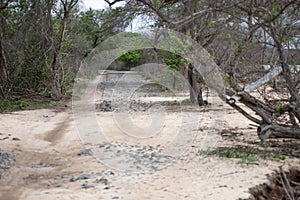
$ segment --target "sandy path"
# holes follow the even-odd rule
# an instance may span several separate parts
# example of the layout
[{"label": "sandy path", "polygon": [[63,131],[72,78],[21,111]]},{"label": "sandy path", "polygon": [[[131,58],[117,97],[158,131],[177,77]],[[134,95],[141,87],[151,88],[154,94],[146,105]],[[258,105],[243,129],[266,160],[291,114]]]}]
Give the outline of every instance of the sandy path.
[{"label": "sandy path", "polygon": [[[197,135],[183,148],[178,144],[180,155],[176,156],[169,152],[170,160],[158,161],[162,158],[153,156],[153,159],[158,159],[157,164],[141,159],[148,151],[152,152],[155,145],[165,145],[176,128],[175,123],[178,117],[178,112],[169,113],[164,127],[159,134],[149,137],[145,140],[134,139],[123,133],[114,123],[111,116],[114,112],[97,112],[96,116],[108,139],[110,145],[115,144],[115,146],[102,146],[106,148],[120,148],[121,155],[117,158],[111,156],[117,155],[112,150],[101,151],[103,158],[108,156],[111,161],[123,162],[125,171],[113,169],[106,165],[108,161],[103,164],[91,156],[78,155],[79,151],[94,145],[84,145],[79,137],[70,105],[66,108],[23,111],[0,115],[1,138],[8,138],[0,141],[1,150],[8,150],[13,152],[16,159],[15,166],[5,173],[0,186],[0,200],[7,200],[20,199],[24,200],[57,199],[65,200],[70,199],[157,199],[234,199],[249,197],[248,188],[265,181],[265,175],[275,168],[276,163],[266,162],[244,168],[232,161],[213,157],[200,156],[196,154],[200,148],[205,148],[208,142],[212,142],[217,146],[225,143],[219,136],[217,141],[213,126],[223,123],[226,128],[240,127],[246,129],[249,133],[249,137],[255,137],[255,132],[248,127],[249,121],[227,107],[225,111],[223,105],[217,100],[212,100],[218,102],[213,106],[209,106],[200,112],[183,111],[190,117],[200,116],[199,125],[196,129],[192,127],[184,131],[188,134]],[[143,113],[133,112],[133,119],[138,123],[148,123],[149,117]],[[128,170],[128,166],[136,167],[134,160],[131,162],[126,159],[138,156],[139,164],[143,170]],[[141,147],[146,147],[142,154],[138,153]],[[225,141],[231,145],[235,145],[235,141]],[[83,174],[86,178],[75,180]],[[153,166],[160,169],[149,170]],[[12,140],[17,137],[21,140]],[[225,113],[226,117],[221,116]]]},{"label": "sandy path", "polygon": [[[71,177],[76,177],[84,173],[97,173],[111,170],[90,156],[78,156],[79,151],[84,148],[76,134],[72,114],[69,110],[57,113],[52,110],[36,110],[34,111],[25,111],[1,115],[1,131],[7,135],[11,135],[9,139],[1,141],[1,149],[16,149],[16,164],[2,182],[1,189],[2,199],[26,199],[30,200],[38,199],[111,199],[119,197],[119,199],[235,199],[248,196],[247,189],[264,180],[265,176],[271,170],[266,166],[243,168],[227,160],[209,157],[205,158],[196,155],[200,141],[195,141],[185,155],[161,170],[149,173],[128,174],[111,169],[115,175],[107,176],[109,189],[106,189],[107,185],[93,183],[98,179],[102,177],[103,173],[95,178],[73,182],[69,181]],[[53,167],[32,168],[32,164],[44,163],[53,164]],[[82,185],[87,181],[95,186],[89,189],[82,189]],[[19,137],[21,141],[12,141],[11,137]],[[64,126],[62,122],[67,122]]]}]

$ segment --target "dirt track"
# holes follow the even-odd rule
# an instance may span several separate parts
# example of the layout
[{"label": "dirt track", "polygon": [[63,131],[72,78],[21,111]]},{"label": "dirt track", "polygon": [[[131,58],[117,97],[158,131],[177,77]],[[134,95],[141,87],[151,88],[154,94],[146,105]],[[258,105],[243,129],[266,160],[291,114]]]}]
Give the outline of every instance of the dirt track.
[{"label": "dirt track", "polygon": [[[96,112],[97,120],[101,123],[109,143],[96,143],[103,157],[99,160],[90,155],[90,151],[80,152],[86,149],[95,147],[80,140],[74,120],[70,102],[66,103],[67,107],[26,111],[21,111],[0,115],[0,150],[13,152],[15,159],[15,165],[8,170],[3,170],[0,189],[0,199],[4,200],[23,199],[21,200],[48,199],[73,199],[193,199],[234,199],[249,197],[248,188],[263,182],[267,179],[265,175],[284,162],[265,161],[243,168],[234,161],[212,157],[201,156],[197,155],[198,150],[206,146],[202,142],[212,141],[208,138],[212,136],[212,140],[216,139],[214,146],[226,145],[233,146],[238,144],[243,140],[224,140],[214,132],[211,124],[217,116],[225,114],[225,118],[220,118],[218,123],[224,123],[224,129],[233,129],[237,127],[243,129],[242,137],[244,141],[259,142],[254,129],[249,126],[250,122],[239,114],[224,105],[216,98],[212,97],[215,104],[202,108],[197,112],[192,112],[187,106],[179,112],[184,112],[191,117],[200,117],[199,125],[196,129],[184,130],[188,133],[196,135],[184,148],[181,155],[175,156],[170,153],[164,157],[158,153],[160,147],[167,143],[176,125],[171,123],[177,121],[179,110],[175,109],[168,111],[166,122],[160,133],[146,139],[131,140],[114,123],[112,119],[113,111],[107,112],[100,111]],[[131,115],[136,124],[147,124],[151,118],[144,112],[133,111]],[[124,172],[105,165],[111,161],[124,164]],[[164,101],[174,101],[171,97],[162,99]],[[152,97],[145,97],[148,101]],[[172,109],[172,104],[167,106]]]}]

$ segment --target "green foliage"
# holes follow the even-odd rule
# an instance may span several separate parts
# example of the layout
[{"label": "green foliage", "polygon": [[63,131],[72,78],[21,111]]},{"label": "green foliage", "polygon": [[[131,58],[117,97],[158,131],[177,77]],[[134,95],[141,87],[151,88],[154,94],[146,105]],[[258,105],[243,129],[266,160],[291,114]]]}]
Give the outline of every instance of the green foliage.
[{"label": "green foliage", "polygon": [[209,27],[211,27],[213,24],[214,23],[210,20],[209,20],[205,22],[205,25]]},{"label": "green foliage", "polygon": [[55,102],[47,100],[43,101],[25,101],[18,99],[17,100],[11,101],[0,101],[0,112],[7,111],[21,110],[26,109],[35,109],[46,106],[51,106],[55,105]]},{"label": "green foliage", "polygon": [[287,158],[278,152],[272,152],[268,150],[267,146],[264,146],[263,152],[257,149],[255,149],[251,146],[243,146],[241,147],[232,149],[228,148],[221,148],[213,150],[199,150],[198,153],[200,155],[208,155],[210,156],[215,155],[221,157],[238,160],[238,163],[241,164],[249,163],[253,163],[257,161],[261,158],[263,159],[278,160],[284,160]]},{"label": "green foliage", "polygon": [[283,104],[284,103],[281,102],[277,103],[277,104],[275,108],[277,111],[281,111],[283,108]]},{"label": "green foliage", "polygon": [[21,109],[26,105],[23,101],[19,100],[15,100],[17,101],[11,101],[13,102],[7,101],[0,101],[0,111],[9,110],[17,109]]},{"label": "green foliage", "polygon": [[215,60],[215,56],[211,55],[213,54],[208,53],[208,55],[211,60]]},{"label": "green foliage", "polygon": [[285,160],[286,158],[286,157],[282,155],[278,152],[272,152],[269,150],[267,145],[265,145],[264,148],[263,153],[263,157],[265,158],[269,157],[270,159],[277,160]]},{"label": "green foliage", "polygon": [[141,54],[138,50],[135,50],[127,52],[119,57],[118,60],[121,61],[129,63],[137,63],[141,58]]},{"label": "green foliage", "polygon": [[101,27],[100,24],[101,15],[102,15],[104,11],[100,10],[100,11],[90,9],[90,10],[83,12],[85,11],[80,12],[79,14],[74,20],[72,24],[73,24],[73,29],[77,31],[77,33],[79,33],[85,36],[88,40],[93,41],[95,38]]},{"label": "green foliage", "polygon": [[111,9],[103,11],[102,15],[101,16],[101,32],[105,34],[107,38],[107,36],[112,35],[119,32],[125,31],[125,28],[129,26],[131,21],[133,17],[130,12],[124,12],[123,8],[121,7],[116,7]]},{"label": "green foliage", "polygon": [[[55,1],[51,2],[47,1],[8,1],[8,7],[1,9],[1,15],[5,20],[1,21],[1,33],[5,37],[0,39],[6,41],[2,47],[5,51],[8,68],[10,91],[10,98],[15,90],[23,90],[35,92],[49,92],[49,96],[56,96],[58,92],[63,95],[72,93],[72,88],[74,81],[74,75],[76,74],[81,62],[87,54],[101,42],[110,36],[125,30],[132,19],[133,15],[127,13],[120,7],[104,10],[95,10],[79,11],[78,4],[70,11],[69,15],[64,15],[66,14],[59,1]],[[7,94],[0,98],[7,99]],[[128,60],[134,61],[133,56]]]},{"label": "green foliage", "polygon": [[164,1],[162,0],[152,0],[152,3],[156,9],[161,9],[159,8],[163,5]]},{"label": "green foliage", "polygon": [[158,51],[159,56],[161,56],[166,65],[171,68],[177,70],[181,67],[187,64],[186,60],[178,55],[172,52],[160,51]]},{"label": "green foliage", "polygon": [[232,81],[230,76],[224,76],[224,80],[228,83],[230,84],[231,82]]},{"label": "green foliage", "polygon": [[15,71],[13,78],[13,82],[15,86],[15,87],[22,88],[30,88],[31,90],[38,91],[42,91],[45,86],[45,82],[51,78],[49,76],[50,74],[48,70],[45,66],[46,65],[46,61],[43,55],[43,54],[38,46],[38,41],[36,41],[35,45],[33,40],[31,45],[24,49],[24,57],[23,62]]},{"label": "green foliage", "polygon": [[241,53],[245,47],[243,44],[237,44],[236,43],[235,50],[237,53]]},{"label": "green foliage", "polygon": [[273,159],[285,160],[287,158],[284,156],[280,155],[280,153],[278,152],[273,153],[273,157],[272,155]]},{"label": "green foliage", "polygon": [[209,150],[203,151],[205,150],[201,150],[197,153],[200,155],[216,155],[220,157],[233,158],[240,160],[237,162],[242,164],[245,163],[252,163],[258,161],[258,157],[255,152],[252,146],[245,146],[243,147],[239,149],[223,149]]}]

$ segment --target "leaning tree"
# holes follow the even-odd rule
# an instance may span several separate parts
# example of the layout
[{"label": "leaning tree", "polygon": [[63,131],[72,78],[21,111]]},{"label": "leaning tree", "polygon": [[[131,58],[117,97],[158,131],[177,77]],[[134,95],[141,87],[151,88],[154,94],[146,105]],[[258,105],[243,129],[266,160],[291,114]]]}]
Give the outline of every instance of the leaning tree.
[{"label": "leaning tree", "polygon": [[[257,130],[259,138],[263,141],[270,136],[300,139],[300,126],[299,128],[300,116],[299,75],[300,69],[298,64],[300,64],[299,37],[300,1],[258,1],[251,0],[240,3],[235,3],[233,8],[222,11],[236,18],[235,22],[239,24],[237,29],[242,29],[243,34],[239,34],[239,40],[236,44],[237,49],[234,55],[234,59],[229,67],[232,73],[230,77],[233,80],[230,85],[232,89],[227,92],[231,97],[228,101],[229,105],[236,109],[249,119],[259,125]],[[245,80],[240,82],[242,79],[241,74],[234,76],[240,64],[243,64],[246,59],[248,68],[254,73],[260,70],[259,69],[250,68],[254,64],[266,65],[268,68],[261,69],[264,74],[256,75],[256,80],[252,82]],[[251,114],[238,106],[237,101],[245,105],[255,113]],[[252,50],[260,52],[260,58],[256,57],[251,57]],[[278,82],[276,87],[272,87],[274,78]],[[251,62],[252,59],[256,59],[256,62]]]},{"label": "leaning tree", "polygon": [[[199,1],[187,0],[118,0],[110,1],[106,1],[111,6],[118,2],[125,2],[125,8],[131,11],[133,16],[140,14],[149,16],[157,28],[167,28],[181,32],[188,35],[201,44],[211,55],[222,71],[228,86],[226,91],[227,97],[227,103],[257,125],[258,136],[264,142],[269,136],[300,139],[300,98],[299,93],[300,83],[299,74],[300,54],[299,47],[300,37],[299,33],[300,25],[300,0],[266,0],[260,1],[254,0],[238,1],[234,0],[226,1],[215,1],[203,0]],[[196,83],[193,79],[195,72],[190,64],[189,69],[190,84]],[[201,89],[194,87],[201,94]]]}]

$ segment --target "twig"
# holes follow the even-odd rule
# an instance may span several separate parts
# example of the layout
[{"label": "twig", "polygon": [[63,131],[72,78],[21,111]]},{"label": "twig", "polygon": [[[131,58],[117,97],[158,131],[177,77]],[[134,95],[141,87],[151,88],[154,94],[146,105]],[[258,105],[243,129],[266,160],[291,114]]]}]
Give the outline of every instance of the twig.
[{"label": "twig", "polygon": [[297,182],[290,180],[291,183],[295,185],[300,186],[300,182]]},{"label": "twig", "polygon": [[259,126],[260,125],[253,124],[249,124],[249,126],[252,126],[258,128]]},{"label": "twig", "polygon": [[290,185],[289,181],[286,175],[281,166],[280,167],[280,178],[283,188],[287,195],[290,200],[295,200],[295,198],[293,194],[292,189]]}]

